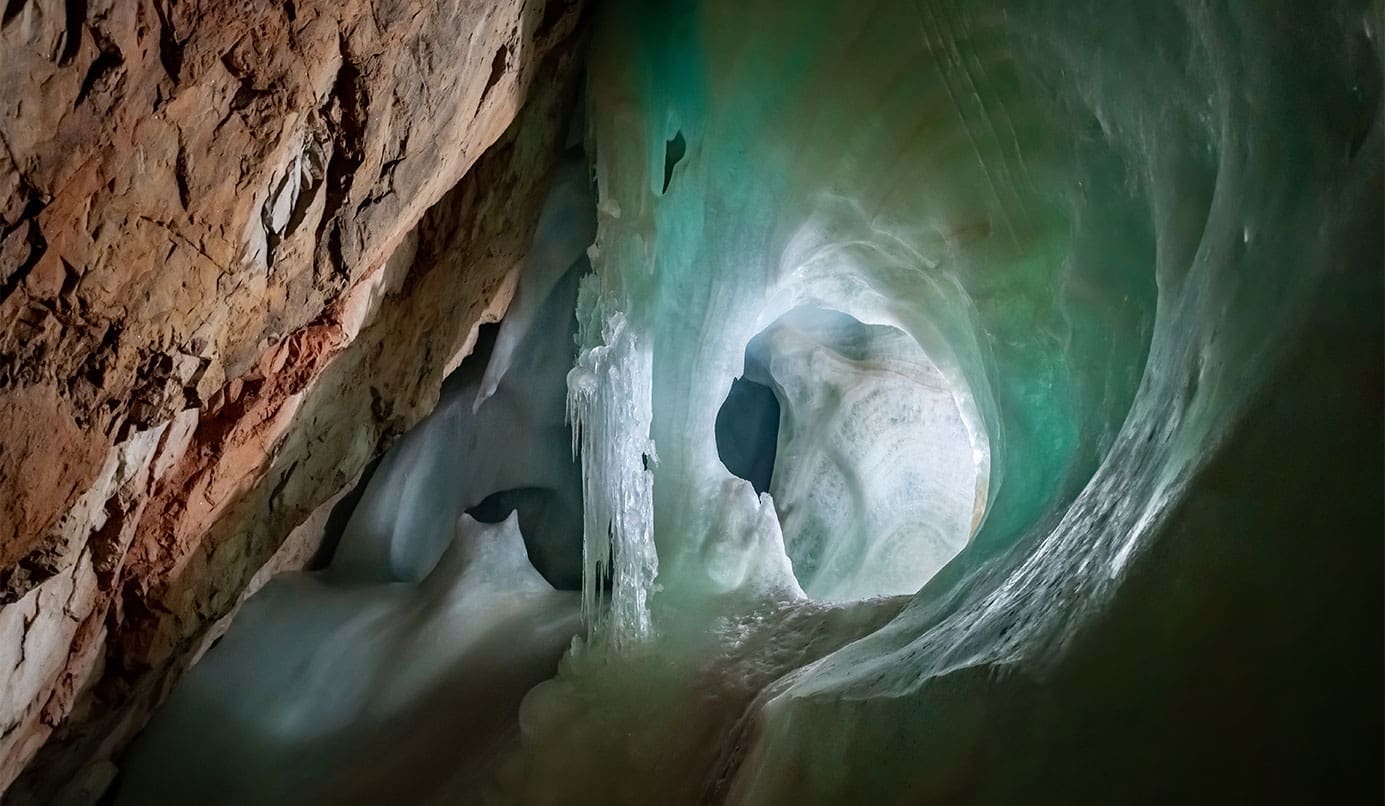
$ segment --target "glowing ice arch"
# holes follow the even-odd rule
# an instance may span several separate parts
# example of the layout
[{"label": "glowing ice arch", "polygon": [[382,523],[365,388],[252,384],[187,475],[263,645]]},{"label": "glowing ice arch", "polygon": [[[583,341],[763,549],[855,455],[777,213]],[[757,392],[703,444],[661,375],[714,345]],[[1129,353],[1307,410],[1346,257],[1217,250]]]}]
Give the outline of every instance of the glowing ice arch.
[{"label": "glowing ice arch", "polygon": [[593,57],[593,124],[601,196],[595,266],[581,311],[583,355],[570,400],[582,433],[587,480],[589,617],[610,575],[612,643],[638,641],[653,630],[649,601],[687,602],[735,588],[791,597],[799,595],[765,499],[735,489],[714,453],[714,420],[750,338],[783,313],[799,305],[829,306],[867,323],[897,327],[915,339],[955,389],[988,486],[986,519],[975,539],[983,554],[1000,553],[1023,531],[1057,511],[1086,483],[1123,421],[1142,371],[1153,310],[1152,246],[1142,203],[1119,193],[1096,204],[1084,187],[1125,188],[1122,164],[1082,126],[1097,128],[1091,117],[1058,118],[1063,135],[1054,137],[1053,105],[1016,74],[1001,19],[959,34],[929,4],[882,4],[870,12],[844,4],[706,4],[670,8],[612,7]]},{"label": "glowing ice arch", "polygon": [[914,339],[895,327],[865,325],[844,313],[821,308],[794,308],[756,336],[746,351],[747,378],[775,391],[781,413],[775,464],[769,486],[797,581],[812,598],[843,601],[878,595],[914,593],[963,548],[984,508],[985,472],[978,472],[978,460],[989,455],[984,436],[966,428],[957,393]]},{"label": "glowing ice arch", "polygon": [[[1047,761],[1052,734],[1005,730],[1015,702],[1088,750],[1151,725],[1208,658],[1195,652],[1236,629],[1210,592],[1193,596],[1201,610],[1164,618],[1135,597],[1157,591],[1150,579],[1211,567],[1231,589],[1246,594],[1226,568],[1258,562],[1289,600],[1302,576],[1253,547],[1267,533],[1285,557],[1310,558],[1288,506],[1253,499],[1257,484],[1287,492],[1283,475],[1255,460],[1284,454],[1263,446],[1286,436],[1236,433],[1243,423],[1302,431],[1293,414],[1347,410],[1292,371],[1350,359],[1305,347],[1319,328],[1352,351],[1334,306],[1360,317],[1359,288],[1379,299],[1380,44],[1378,16],[1363,3],[1290,4],[1269,15],[1255,2],[1159,3],[1041,2],[708,2],[649,10],[639,2],[608,5],[592,68],[603,209],[599,293],[649,348],[636,383],[650,400],[646,424],[663,460],[653,471],[653,529],[661,600],[691,600],[720,544],[713,528],[726,507],[705,457],[706,414],[763,301],[805,261],[783,258],[798,232],[829,249],[920,256],[843,282],[846,297],[864,288],[886,304],[921,299],[905,326],[936,357],[920,319],[932,326],[973,394],[993,452],[988,517],[969,547],[886,627],[784,677],[756,700],[706,803],[947,801],[978,790],[985,802],[1024,802]],[[1042,677],[1058,665],[1084,683],[1096,668],[1122,675],[1110,686],[1144,721],[1047,713]],[[1150,677],[1099,659],[1095,631],[1149,663],[1176,670],[1154,678],[1160,699],[1146,698]],[[1342,491],[1361,489],[1314,441],[1293,437]],[[1161,741],[1216,752],[1187,713]],[[1103,754],[1138,781],[1163,786],[1162,766]],[[1248,644],[1294,666],[1300,657],[1265,639]],[[1256,671],[1256,681],[1316,683],[1309,675]],[[686,153],[670,173],[661,163],[675,132]],[[1300,608],[1269,610],[1312,636]],[[1155,594],[1160,607],[1187,608],[1179,596]],[[1224,484],[1198,478],[1213,460]],[[1067,759],[1071,783],[1091,781]],[[1364,511],[1348,494],[1330,504]],[[1144,585],[1129,584],[1144,555]],[[1222,667],[1248,673],[1258,660]],[[1235,488],[1235,507],[1218,497]]]}]

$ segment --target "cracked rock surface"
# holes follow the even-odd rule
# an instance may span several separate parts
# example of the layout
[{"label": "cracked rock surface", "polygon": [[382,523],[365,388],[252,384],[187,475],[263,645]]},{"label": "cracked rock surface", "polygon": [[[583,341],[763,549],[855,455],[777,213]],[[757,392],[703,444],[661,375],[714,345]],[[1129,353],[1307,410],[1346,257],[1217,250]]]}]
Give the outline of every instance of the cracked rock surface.
[{"label": "cracked rock surface", "polygon": [[112,758],[266,568],[300,566],[312,554],[294,529],[323,514],[383,445],[430,410],[442,378],[468,350],[476,325],[503,313],[565,130],[577,84],[580,3],[561,0],[363,0],[244,3],[221,0],[8,0],[0,22],[0,412],[0,675],[0,785],[8,803],[47,802],[66,785],[69,797],[99,791],[114,773]]}]

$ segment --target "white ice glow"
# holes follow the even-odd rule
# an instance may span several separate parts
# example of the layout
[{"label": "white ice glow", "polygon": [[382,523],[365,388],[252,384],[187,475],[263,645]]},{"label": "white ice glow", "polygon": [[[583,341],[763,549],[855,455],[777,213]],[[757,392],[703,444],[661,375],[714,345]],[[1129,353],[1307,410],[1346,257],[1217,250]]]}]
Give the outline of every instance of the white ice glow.
[{"label": "white ice glow", "polygon": [[782,522],[787,550],[802,588],[813,598],[845,600],[877,595],[914,593],[965,546],[979,513],[977,470],[973,447],[952,388],[916,342],[896,327],[864,325],[841,313],[814,308],[796,308],[751,341],[746,377],[774,388],[783,410],[771,493]]}]

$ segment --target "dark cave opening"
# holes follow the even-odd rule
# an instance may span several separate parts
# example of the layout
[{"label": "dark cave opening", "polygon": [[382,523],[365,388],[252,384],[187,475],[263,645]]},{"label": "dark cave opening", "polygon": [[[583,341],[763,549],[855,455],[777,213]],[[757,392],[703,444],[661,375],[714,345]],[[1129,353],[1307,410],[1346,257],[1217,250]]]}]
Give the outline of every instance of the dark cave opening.
[{"label": "dark cave opening", "polygon": [[768,386],[741,377],[735,379],[716,419],[715,432],[718,454],[725,467],[733,474],[750,482],[758,494],[768,492],[775,464],[780,418],[780,404],[774,393]]}]

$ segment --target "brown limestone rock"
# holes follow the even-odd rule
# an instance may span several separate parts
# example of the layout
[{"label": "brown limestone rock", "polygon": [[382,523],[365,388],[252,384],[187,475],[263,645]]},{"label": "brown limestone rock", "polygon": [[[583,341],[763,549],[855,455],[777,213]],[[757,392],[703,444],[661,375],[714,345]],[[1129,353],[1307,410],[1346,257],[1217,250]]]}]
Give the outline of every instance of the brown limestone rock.
[{"label": "brown limestone rock", "polygon": [[545,175],[557,157],[577,83],[579,2],[559,0],[358,0],[255,3],[224,0],[9,0],[0,23],[0,299],[0,664],[10,683],[0,695],[0,792],[27,766],[5,803],[46,802],[68,781],[109,781],[110,762],[291,531],[347,485],[392,437],[424,416],[477,324],[503,310],[541,202]]}]

